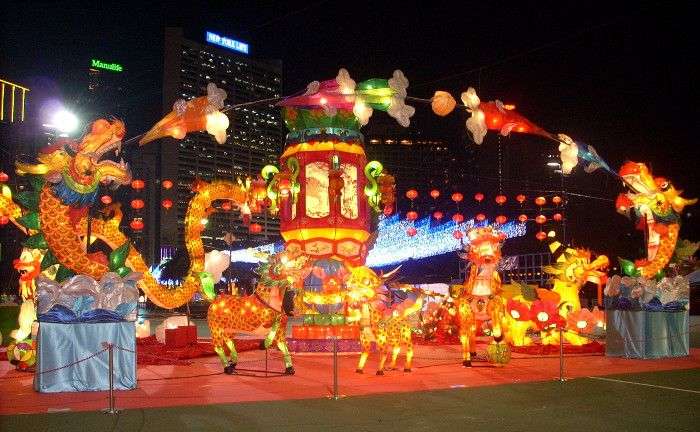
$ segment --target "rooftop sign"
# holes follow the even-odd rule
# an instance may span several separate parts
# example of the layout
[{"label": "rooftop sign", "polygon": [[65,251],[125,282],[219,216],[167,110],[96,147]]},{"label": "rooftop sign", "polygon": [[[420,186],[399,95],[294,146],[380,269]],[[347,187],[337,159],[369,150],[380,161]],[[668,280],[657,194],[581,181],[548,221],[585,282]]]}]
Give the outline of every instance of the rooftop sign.
[{"label": "rooftop sign", "polygon": [[107,70],[115,72],[123,72],[123,66],[117,63],[107,63],[100,61],[102,60],[95,59],[91,59],[91,67],[96,68]]},{"label": "rooftop sign", "polygon": [[246,43],[240,41],[225,37],[209,31],[206,31],[206,42],[213,44],[232,50],[240,52],[245,54],[249,54],[249,45]]}]

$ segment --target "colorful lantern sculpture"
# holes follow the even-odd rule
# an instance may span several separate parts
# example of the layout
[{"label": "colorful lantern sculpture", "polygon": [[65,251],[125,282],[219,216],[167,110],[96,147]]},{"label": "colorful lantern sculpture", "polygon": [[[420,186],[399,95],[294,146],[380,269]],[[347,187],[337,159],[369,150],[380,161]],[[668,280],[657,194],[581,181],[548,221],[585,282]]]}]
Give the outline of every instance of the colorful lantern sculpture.
[{"label": "colorful lantern sculpture", "polygon": [[434,95],[431,99],[431,107],[434,113],[440,116],[446,116],[452,112],[456,106],[456,101],[449,92],[441,91],[436,91]]}]

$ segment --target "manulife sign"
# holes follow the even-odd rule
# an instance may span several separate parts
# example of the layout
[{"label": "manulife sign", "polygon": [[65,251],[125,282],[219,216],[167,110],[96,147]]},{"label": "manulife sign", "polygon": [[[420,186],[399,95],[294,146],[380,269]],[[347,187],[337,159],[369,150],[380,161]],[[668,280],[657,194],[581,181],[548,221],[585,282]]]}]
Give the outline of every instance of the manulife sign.
[{"label": "manulife sign", "polygon": [[115,72],[123,72],[123,65],[116,63],[110,63],[104,62],[98,59],[91,59],[91,67],[96,68],[107,70]]}]

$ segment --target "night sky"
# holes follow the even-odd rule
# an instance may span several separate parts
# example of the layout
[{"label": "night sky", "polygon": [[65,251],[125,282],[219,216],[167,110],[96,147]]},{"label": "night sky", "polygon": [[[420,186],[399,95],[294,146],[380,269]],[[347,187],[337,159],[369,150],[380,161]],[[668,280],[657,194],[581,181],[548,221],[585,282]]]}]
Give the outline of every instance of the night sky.
[{"label": "night sky", "polygon": [[[563,132],[596,148],[615,170],[626,159],[649,162],[655,174],[671,178],[687,197],[698,197],[696,85],[691,79],[691,65],[696,56],[690,40],[694,27],[691,11],[669,6],[641,5],[641,1],[613,7],[610,2],[523,2],[508,5],[503,2],[427,2],[425,7],[406,6],[407,2],[334,2],[330,1],[244,2],[227,1],[205,6],[182,7],[174,3],[152,6],[114,2],[18,2],[1,10],[0,77],[38,88],[71,93],[71,80],[83,79],[89,58],[96,57],[121,63],[128,70],[135,118],[126,117],[131,136],[156,121],[161,108],[162,40],[164,26],[182,26],[189,38],[202,41],[205,29],[249,42],[253,57],[282,59],[284,67],[284,94],[303,89],[310,80],[333,78],[340,67],[346,67],[357,81],[373,77],[389,77],[394,69],[402,69],[410,81],[409,95],[429,98],[435,90],[447,90],[456,96],[473,85],[483,100],[499,99],[517,106],[518,111],[551,132]],[[632,231],[633,225],[615,213],[612,201],[572,199],[572,231],[577,243],[605,250],[605,236],[623,237],[622,229]],[[463,134],[465,114],[455,114],[443,120],[431,114],[428,107],[420,105],[411,127],[450,140]],[[518,166],[519,153],[556,152],[553,142],[512,137],[502,141],[510,165],[509,178],[527,177],[528,166]],[[612,200],[622,188],[604,173],[585,174],[580,170],[565,181],[574,190]],[[697,206],[686,209],[682,236],[699,240]],[[494,151],[496,141],[492,138],[475,151],[479,153]],[[484,167],[483,177],[494,177],[498,174]]]}]

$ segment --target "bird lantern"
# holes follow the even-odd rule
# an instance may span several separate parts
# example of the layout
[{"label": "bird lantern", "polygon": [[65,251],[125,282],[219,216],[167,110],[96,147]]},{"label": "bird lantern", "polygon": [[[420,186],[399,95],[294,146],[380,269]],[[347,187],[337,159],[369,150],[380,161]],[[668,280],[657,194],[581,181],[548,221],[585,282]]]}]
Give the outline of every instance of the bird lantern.
[{"label": "bird lantern", "polygon": [[456,106],[456,101],[450,93],[443,91],[437,90],[431,100],[431,107],[434,113],[439,116],[446,116],[452,112]]}]

